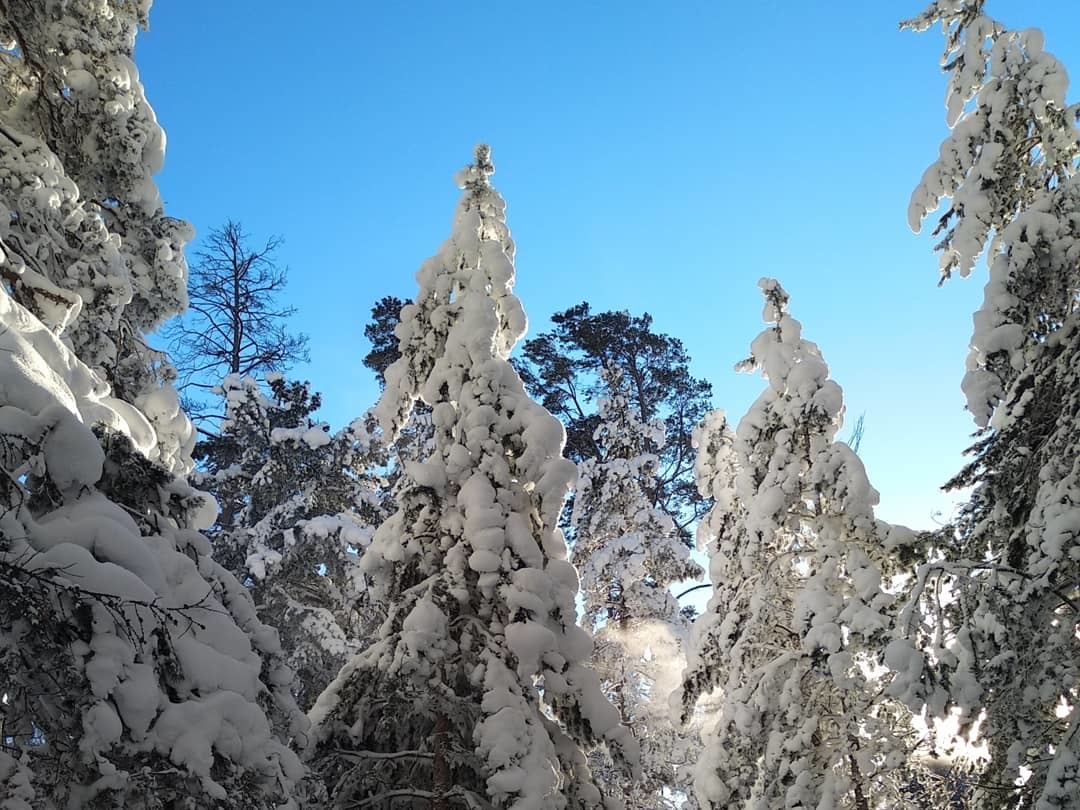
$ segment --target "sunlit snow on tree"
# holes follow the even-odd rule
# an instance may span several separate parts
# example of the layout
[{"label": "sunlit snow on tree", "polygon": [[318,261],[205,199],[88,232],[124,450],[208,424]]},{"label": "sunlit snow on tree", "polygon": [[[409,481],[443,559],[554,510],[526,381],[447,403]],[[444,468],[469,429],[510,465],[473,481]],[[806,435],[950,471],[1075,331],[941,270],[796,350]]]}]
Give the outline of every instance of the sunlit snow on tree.
[{"label": "sunlit snow on tree", "polygon": [[378,597],[386,601],[388,615],[375,644],[347,667],[311,712],[317,726],[316,762],[342,805],[383,794],[428,797],[436,808],[448,807],[451,796],[475,796],[497,807],[534,810],[595,807],[601,802],[580,746],[606,742],[616,759],[633,768],[637,745],[602,692],[597,675],[585,663],[593,647],[588,634],[577,625],[574,602],[579,586],[557,523],[575,468],[560,455],[565,433],[556,419],[529,398],[507,356],[526,328],[525,314],[512,292],[514,248],[504,218],[505,204],[487,179],[494,170],[487,147],[480,146],[474,163],[457,175],[463,191],[449,241],[417,272],[420,290],[396,329],[402,356],[386,370],[386,388],[376,412],[388,437],[402,429],[418,396],[432,407],[434,450],[427,459],[409,464],[398,492],[399,511],[380,527],[362,562]]},{"label": "sunlit snow on tree", "polygon": [[890,647],[889,663],[899,672],[893,689],[913,707],[941,718],[958,709],[965,734],[980,720],[977,739],[989,747],[989,762],[976,763],[970,806],[980,808],[1076,808],[1080,791],[1080,433],[1080,325],[1077,306],[1080,287],[1080,192],[1076,172],[1080,149],[1075,107],[1066,104],[1067,74],[1062,64],[1044,50],[1040,31],[1011,31],[983,13],[983,2],[937,2],[905,25],[920,31],[939,23],[945,31],[949,135],[912,196],[909,218],[914,229],[946,198],[949,206],[937,225],[942,272],[970,273],[979,255],[986,250],[989,272],[982,306],[976,313],[963,389],[979,431],[970,462],[948,486],[974,490],[956,520],[937,534],[917,575],[904,623],[905,635]]},{"label": "sunlit snow on tree", "polygon": [[879,500],[856,453],[835,437],[842,423],[843,397],[816,345],[803,338],[801,324],[787,313],[788,296],[775,280],[762,279],[767,327],[752,343],[751,356],[740,367],[760,371],[769,384],[732,433],[721,412],[710,415],[698,434],[700,485],[716,504],[699,529],[711,555],[710,574],[715,590],[707,610],[696,622],[681,701],[685,719],[703,694],[719,688],[715,725],[697,769],[696,789],[703,806],[711,808],[853,808],[857,810],[903,807],[907,756],[903,707],[881,696],[887,678],[880,661],[894,621],[895,601],[882,580],[891,567],[889,552],[911,542],[912,532],[876,520],[872,509]]},{"label": "sunlit snow on tree", "polygon": [[286,742],[302,736],[307,725],[292,699],[276,633],[258,620],[248,592],[209,556],[210,544],[199,531],[212,524],[216,505],[179,478],[190,469],[194,431],[179,407],[167,360],[147,347],[144,335],[185,305],[186,270],[182,250],[191,228],[164,215],[152,174],[161,167],[165,139],[144,96],[132,58],[136,28],[145,25],[149,2],[14,0],[0,4],[0,443],[0,803],[5,807],[136,808],[293,806],[303,767]]}]

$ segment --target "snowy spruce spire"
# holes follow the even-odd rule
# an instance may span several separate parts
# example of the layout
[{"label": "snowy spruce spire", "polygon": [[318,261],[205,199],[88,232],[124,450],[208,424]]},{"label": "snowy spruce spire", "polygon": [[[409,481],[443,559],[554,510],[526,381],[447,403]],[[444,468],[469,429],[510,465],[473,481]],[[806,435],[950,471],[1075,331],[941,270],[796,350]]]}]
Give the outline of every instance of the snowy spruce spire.
[{"label": "snowy spruce spire", "polygon": [[755,339],[743,370],[760,370],[769,384],[732,434],[720,412],[711,415],[698,431],[700,487],[716,504],[701,526],[701,540],[709,547],[714,596],[695,626],[682,697],[683,716],[690,716],[700,695],[720,688],[717,724],[698,766],[695,790],[706,808],[856,808],[904,806],[900,793],[909,776],[898,775],[907,753],[881,696],[881,653],[892,625],[893,598],[883,589],[882,578],[888,567],[887,550],[909,539],[909,533],[876,520],[872,510],[878,499],[855,452],[835,438],[842,421],[843,396],[816,346],[802,337],[801,325],[787,313],[788,296],[775,280],[762,279],[768,328]]},{"label": "snowy spruce spire", "polygon": [[488,181],[494,168],[487,146],[479,146],[475,161],[456,178],[463,189],[449,240],[418,271],[419,294],[403,311],[397,331],[402,356],[386,371],[386,391],[375,411],[387,435],[401,430],[418,396],[432,407],[434,452],[424,461],[408,463],[398,490],[399,510],[379,528],[363,560],[375,597],[383,601],[388,615],[374,644],[347,666],[311,712],[317,727],[316,764],[340,801],[375,801],[377,796],[412,795],[444,808],[452,798],[518,810],[599,807],[601,798],[590,777],[581,746],[606,741],[615,758],[633,769],[637,745],[600,689],[598,676],[586,666],[592,640],[575,622],[578,583],[557,520],[574,475],[574,465],[560,456],[565,434],[559,422],[527,395],[507,356],[527,325],[522,307],[513,293],[513,245],[504,219],[505,203]]},{"label": "snowy spruce spire", "polygon": [[939,532],[936,554],[919,567],[902,627],[909,636],[890,647],[898,677],[892,688],[916,710],[925,705],[934,716],[959,710],[964,732],[974,729],[989,748],[989,761],[978,763],[970,807],[1073,807],[1080,792],[1080,639],[1075,631],[1080,617],[1080,443],[1076,429],[1080,415],[1080,315],[1076,304],[1080,280],[1080,183],[1077,178],[1080,144],[1076,106],[1066,103],[1067,75],[1063,65],[1044,50],[1040,31],[1012,31],[983,14],[982,2],[937,2],[908,26],[921,30],[939,23],[946,32],[945,64],[950,84],[950,133],[912,198],[913,227],[946,197],[950,206],[939,222],[943,270],[970,271],[978,254],[986,249],[989,272],[982,306],[976,313],[964,389],[979,432],[970,463],[948,486],[973,490],[954,524]]}]

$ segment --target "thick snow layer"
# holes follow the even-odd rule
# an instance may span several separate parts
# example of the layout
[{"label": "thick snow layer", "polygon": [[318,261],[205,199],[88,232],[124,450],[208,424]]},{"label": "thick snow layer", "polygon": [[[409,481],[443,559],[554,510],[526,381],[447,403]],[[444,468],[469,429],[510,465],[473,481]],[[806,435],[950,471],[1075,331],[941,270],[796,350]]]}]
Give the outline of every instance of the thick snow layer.
[{"label": "thick snow layer", "polygon": [[883,706],[888,665],[915,666],[902,648],[890,646],[883,661],[880,641],[892,630],[897,607],[882,583],[890,553],[911,534],[875,520],[872,509],[879,499],[854,451],[834,439],[843,419],[843,397],[816,345],[803,338],[801,325],[787,312],[788,296],[775,280],[762,279],[767,327],[752,343],[752,355],[740,367],[761,372],[768,384],[732,434],[722,414],[713,414],[697,432],[699,489],[715,498],[715,506],[699,527],[699,541],[711,552],[710,575],[715,590],[706,612],[696,621],[679,703],[684,718],[690,716],[699,697],[717,689],[716,723],[696,768],[695,783],[698,799],[707,807],[854,807],[850,761],[861,762],[861,790],[880,793],[883,804],[900,806],[907,777],[896,779],[873,763],[906,761],[904,723],[868,722],[868,718],[903,716],[896,706]]},{"label": "thick snow layer", "polygon": [[[133,515],[94,488],[103,473],[103,447],[86,422],[92,419],[135,438],[137,450],[152,446],[153,432],[139,411],[110,397],[108,388],[56,336],[0,289],[0,429],[6,437],[26,440],[28,466],[8,470],[13,476],[26,472],[49,477],[61,499],[35,519],[23,511],[6,513],[5,520],[21,520],[21,530],[4,529],[14,539],[4,558],[90,595],[93,634],[86,644],[73,647],[93,700],[86,704],[81,747],[107,764],[111,751],[151,746],[200,778],[210,794],[224,797],[224,789],[210,777],[215,754],[257,773],[296,778],[302,771],[295,757],[270,730],[264,708],[263,660],[253,643],[274,654],[275,638],[257,635],[253,610],[236,612],[247,596],[236,582],[203,575],[214,566],[205,556],[194,562],[181,548],[208,550],[205,540],[160,514],[155,520],[156,533],[146,535]],[[160,672],[151,667],[158,632],[169,640],[175,671],[166,694]],[[174,486],[182,497],[194,495],[181,481]],[[117,774],[111,785],[121,790],[126,778]]]},{"label": "thick snow layer", "polygon": [[[493,802],[520,810],[560,810],[566,805],[559,788],[575,779],[588,794],[589,773],[578,745],[606,741],[617,759],[635,769],[637,744],[604,696],[597,675],[583,665],[592,648],[590,636],[575,624],[578,580],[557,522],[576,468],[560,455],[565,436],[562,424],[529,397],[507,356],[527,325],[522,307],[513,293],[513,245],[504,218],[505,204],[487,180],[493,168],[486,148],[480,148],[475,163],[457,178],[466,187],[456,212],[451,237],[418,271],[420,290],[413,303],[403,308],[397,331],[402,356],[386,371],[386,390],[374,412],[388,437],[395,437],[408,421],[416,398],[432,406],[433,445],[426,459],[408,462],[399,487],[399,511],[377,530],[361,562],[375,598],[388,601],[389,615],[375,644],[343,672],[311,712],[321,740],[340,733],[355,741],[376,695],[368,694],[369,683],[392,683],[397,692],[412,690],[424,697],[425,711],[460,717],[479,703],[480,714],[457,745],[473,746],[474,764]],[[574,775],[563,772],[574,761]]]},{"label": "thick snow layer", "polygon": [[[0,376],[4,386],[5,403],[34,414],[40,414],[57,402],[76,419],[88,425],[101,424],[124,433],[150,458],[158,460],[167,468],[182,471],[190,466],[190,450],[194,443],[194,430],[181,409],[174,390],[170,387],[148,393],[143,399],[150,412],[143,411],[112,396],[108,386],[98,375],[78,360],[56,334],[18,304],[5,292],[0,298]],[[81,463],[87,453],[74,453],[72,463]],[[75,483],[79,471],[73,470],[71,483]],[[84,477],[92,473],[84,468],[80,472]],[[165,442],[160,441],[158,430],[162,431]]]}]

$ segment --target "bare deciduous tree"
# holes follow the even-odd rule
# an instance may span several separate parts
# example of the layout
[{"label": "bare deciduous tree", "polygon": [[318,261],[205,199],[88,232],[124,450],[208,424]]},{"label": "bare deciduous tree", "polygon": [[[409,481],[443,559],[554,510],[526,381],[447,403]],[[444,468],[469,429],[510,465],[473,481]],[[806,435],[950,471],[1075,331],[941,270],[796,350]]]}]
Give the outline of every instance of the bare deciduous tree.
[{"label": "bare deciduous tree", "polygon": [[281,237],[271,236],[261,247],[253,248],[240,223],[229,220],[223,226],[212,231],[191,267],[189,287],[189,308],[184,318],[175,321],[167,331],[172,358],[178,370],[178,386],[189,400],[197,397],[199,392],[212,390],[226,374],[254,375],[261,372],[286,370],[296,363],[309,360],[307,335],[288,331],[287,320],[296,312],[295,307],[279,304],[278,299],[287,282],[287,269],[275,263],[275,253],[282,243]]}]

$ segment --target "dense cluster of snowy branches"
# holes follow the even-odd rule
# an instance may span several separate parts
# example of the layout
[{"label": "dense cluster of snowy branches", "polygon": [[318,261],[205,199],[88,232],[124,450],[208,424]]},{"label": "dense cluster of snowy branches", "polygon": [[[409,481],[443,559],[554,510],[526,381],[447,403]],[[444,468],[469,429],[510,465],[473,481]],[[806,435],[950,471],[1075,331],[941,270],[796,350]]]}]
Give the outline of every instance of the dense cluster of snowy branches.
[{"label": "dense cluster of snowy branches", "polygon": [[145,98],[132,57],[135,33],[144,22],[148,4],[14,0],[0,6],[0,315],[0,391],[1,498],[0,544],[0,802],[6,807],[145,807],[214,806],[242,796],[241,806],[270,807],[299,802],[304,769],[291,744],[309,725],[295,703],[277,632],[259,620],[249,592],[211,556],[211,544],[200,531],[212,525],[217,506],[187,483],[195,434],[178,401],[168,360],[147,345],[145,335],[185,307],[187,224],[166,217],[152,175],[162,164],[164,137]]},{"label": "dense cluster of snowy branches", "polygon": [[[948,484],[967,498],[953,523],[916,533],[876,518],[877,494],[856,451],[840,440],[844,395],[776,280],[762,279],[765,326],[739,370],[761,373],[765,389],[737,424],[709,408],[710,384],[692,376],[682,343],[652,330],[651,318],[578,305],[553,316],[554,329],[522,344],[527,318],[514,290],[514,249],[486,145],[456,178],[461,192],[449,239],[420,268],[413,300],[382,299],[366,332],[383,392],[378,404],[338,431],[317,419],[320,395],[281,374],[307,345],[280,324],[289,308],[238,293],[207,315],[215,290],[285,283],[266,248],[247,250],[238,224],[214,233],[192,286],[197,320],[179,328],[182,379],[212,389],[221,410],[201,400],[198,431],[181,406],[175,365],[147,339],[188,306],[187,223],[167,217],[152,175],[162,167],[164,136],[144,95],[132,52],[150,0],[0,0],[0,810],[242,808],[543,810],[1003,808],[1080,809],[1080,137],[1063,67],[1045,51],[1039,32],[1007,30],[984,13],[984,0],[939,0],[905,26],[944,29],[950,134],[910,200],[913,229],[937,208],[941,278],[970,275],[984,253],[990,270],[962,386],[979,432],[968,465]],[[694,534],[707,560],[711,598],[700,617],[679,606],[676,589],[704,574],[691,552]]]}]

